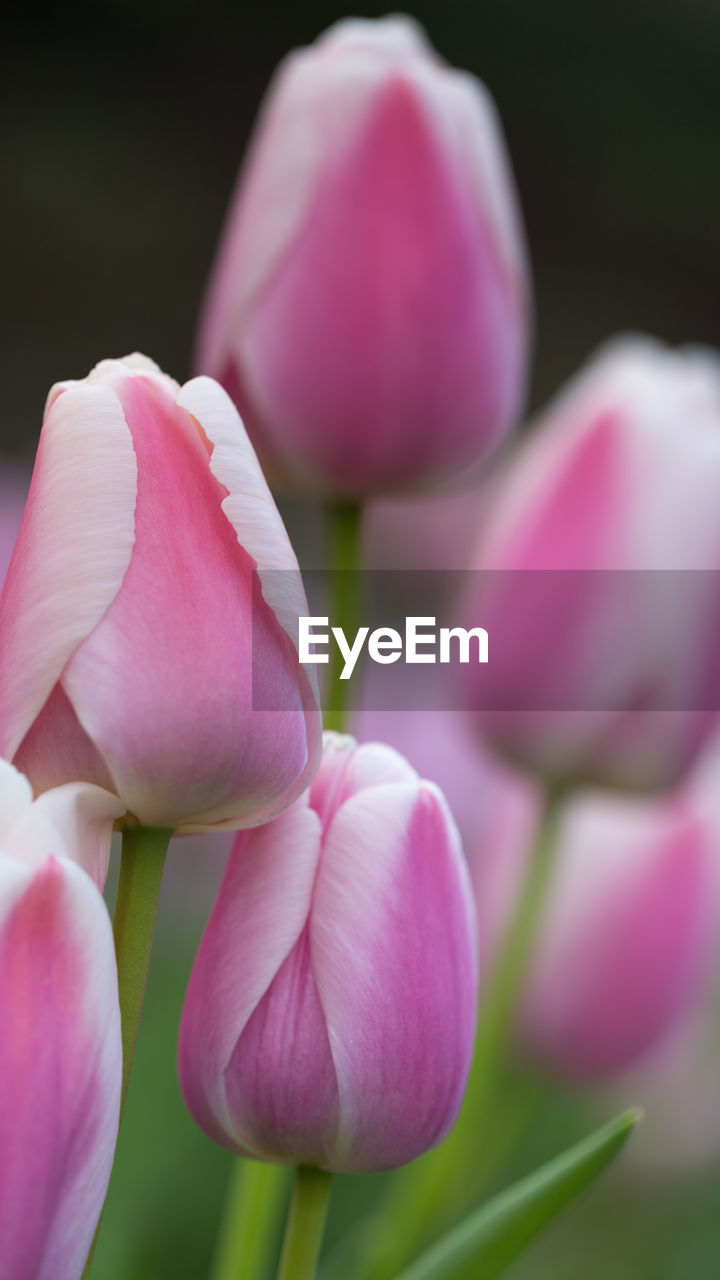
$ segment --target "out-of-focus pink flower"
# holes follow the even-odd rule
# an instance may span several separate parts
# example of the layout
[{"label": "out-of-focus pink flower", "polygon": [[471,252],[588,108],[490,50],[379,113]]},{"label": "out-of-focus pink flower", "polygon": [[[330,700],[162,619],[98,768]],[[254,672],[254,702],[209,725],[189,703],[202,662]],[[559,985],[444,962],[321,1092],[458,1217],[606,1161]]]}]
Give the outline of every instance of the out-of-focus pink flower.
[{"label": "out-of-focus pink flower", "polygon": [[11,556],[15,540],[20,526],[24,504],[27,492],[27,480],[21,471],[4,462],[0,462],[0,587],[1,587]]},{"label": "out-of-focus pink flower", "polygon": [[518,417],[524,393],[528,339],[528,275],[515,195],[495,108],[484,87],[470,75],[449,69],[435,54],[414,21],[395,17],[377,21],[344,21],[282,64],[272,87],[231,207],[200,324],[197,369],[218,378],[238,403],[262,459],[285,484],[296,488],[349,496],[421,486],[456,473],[485,454]]},{"label": "out-of-focus pink flower", "polygon": [[[514,867],[516,858],[522,858],[533,843],[540,805],[540,796],[524,776],[509,768],[486,748],[475,731],[473,716],[454,710],[385,711],[360,708],[352,718],[352,731],[360,741],[383,741],[403,754],[418,773],[436,784],[443,792],[458,826],[465,847],[493,851],[493,865]],[[481,939],[481,951],[487,947],[487,938]]]},{"label": "out-of-focus pink flower", "polygon": [[[670,1038],[702,996],[709,974],[714,935],[717,931],[717,834],[692,797],[675,795],[651,802],[586,793],[568,804],[561,827],[554,873],[531,962],[518,1023],[519,1042],[527,1054],[556,1072],[580,1079],[599,1079],[625,1070]],[[533,845],[498,848],[480,844],[469,852],[482,936],[495,947],[512,912]]]},{"label": "out-of-focus pink flower", "polygon": [[114,819],[123,809],[117,798],[85,785],[65,789],[56,804],[52,791],[33,804],[29,782],[4,760],[0,763],[0,1276],[5,1280],[78,1280],[94,1234],[110,1176],[118,1124],[122,1063],[116,967],[110,921],[99,890],[79,864],[95,867],[98,852],[106,856]]},{"label": "out-of-focus pink flower", "polygon": [[448,571],[448,591],[459,585],[452,571],[467,570],[477,540],[485,491],[477,486],[467,486],[420,497],[382,499],[369,503],[365,509],[363,529],[364,561],[369,569]]},{"label": "out-of-focus pink flower", "polygon": [[672,351],[648,339],[620,339],[599,354],[548,411],[499,484],[474,562],[474,568],[499,572],[478,576],[465,621],[488,629],[491,655],[487,667],[466,667],[468,695],[491,742],[515,761],[553,782],[584,782],[644,789],[667,787],[680,780],[716,722],[720,699],[720,501],[720,363],[703,352]]},{"label": "out-of-focus pink flower", "polygon": [[646,1117],[624,1167],[629,1176],[682,1176],[716,1162],[720,1157],[720,1075],[717,1070],[720,1053],[720,738],[705,751],[684,789],[712,832],[714,883],[707,885],[708,909],[714,922],[706,979],[698,1000],[688,1007],[686,1015],[654,1051],[632,1064],[629,1071],[608,1081],[605,1089],[596,1096],[601,1106],[615,1115],[619,1099],[624,1106],[631,1097],[641,1105]]},{"label": "out-of-focus pink flower", "polygon": [[391,748],[327,734],[323,763],[309,793],[273,823],[238,837],[221,890],[198,953],[187,995],[180,1033],[179,1072],[185,1099],[196,1121],[215,1140],[243,1154],[288,1163],[306,1163],[338,1171],[372,1171],[406,1163],[439,1141],[454,1122],[465,1084],[473,1042],[477,980],[475,922],[470,883],[455,825],[441,793]]},{"label": "out-of-focus pink flower", "polygon": [[[224,391],[209,378],[197,378],[181,388],[143,356],[103,362],[83,381],[58,384],[50,393],[27,506],[0,602],[0,751],[26,772],[37,792],[79,778],[116,792],[131,812],[145,825],[179,828],[252,825],[274,815],[297,797],[311,779],[320,755],[320,720],[316,697],[291,641],[298,614],[307,611],[295,557],[237,412]],[[256,710],[269,695],[284,711]]]}]

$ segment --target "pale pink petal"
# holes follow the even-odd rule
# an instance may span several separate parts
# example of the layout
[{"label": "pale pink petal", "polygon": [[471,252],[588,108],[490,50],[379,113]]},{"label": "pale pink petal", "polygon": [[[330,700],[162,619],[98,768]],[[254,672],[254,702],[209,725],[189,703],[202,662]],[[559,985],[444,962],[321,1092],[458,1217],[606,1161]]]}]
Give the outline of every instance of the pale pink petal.
[{"label": "pale pink petal", "polygon": [[6,760],[0,758],[0,850],[4,849],[7,835],[33,802],[33,792],[27,778]]},{"label": "pale pink petal", "polygon": [[336,811],[356,791],[393,782],[414,783],[419,781],[418,774],[403,756],[393,748],[379,742],[365,742],[359,747],[353,736],[327,732],[323,736],[323,757],[310,789],[310,802],[314,810],[320,815],[324,830],[328,827]]},{"label": "pale pink petal", "polygon": [[464,1087],[472,1049],[476,982],[476,942],[471,890],[458,835],[443,799],[432,785],[399,783],[356,794],[337,811],[328,832],[315,891],[310,928],[311,954],[319,996],[326,1019],[339,1090],[339,1127],[333,1157],[334,1169],[372,1170],[404,1163],[441,1139],[453,1121]]},{"label": "pale pink petal", "polygon": [[306,214],[328,155],[340,149],[344,138],[358,126],[387,70],[371,53],[360,52],[351,64],[324,56],[320,73],[314,47],[290,53],[280,65],[263,108],[253,143],[233,196],[200,327],[196,368],[219,378],[231,353],[233,336],[265,284],[272,269],[286,251]]},{"label": "pale pink petal", "polygon": [[54,687],[49,697],[20,744],[14,756],[17,767],[31,779],[36,793],[56,787],[75,779],[85,779],[107,790],[114,790],[114,784],[108,765],[82,726],[62,684],[58,683]]},{"label": "pale pink petal", "polygon": [[[231,817],[239,827],[271,815],[296,795],[310,756],[299,686],[297,655],[271,609],[254,590],[254,563],[221,510],[227,492],[211,473],[207,445],[190,413],[175,403],[174,391],[158,378],[136,375],[118,384],[138,461],[135,549],[121,590],[94,631],[74,653],[63,675],[63,685],[81,724],[108,763],[114,786],[133,813],[148,826],[210,825]],[[254,698],[281,706],[283,710],[254,710]],[[261,655],[253,671],[253,645]]]},{"label": "pale pink petal", "polygon": [[306,926],[320,851],[320,821],[302,800],[269,825],[237,838],[213,912],[198,952],[185,1001],[179,1044],[179,1073],[185,1100],[197,1123],[216,1140],[245,1150],[249,1145],[248,1135],[240,1130],[228,1105],[226,1077],[237,1041]]},{"label": "pale pink petal", "polygon": [[236,1131],[246,1135],[244,1146],[274,1161],[322,1166],[332,1163],[338,1120],[338,1088],[326,1024],[312,967],[309,934],[306,928],[246,1024],[226,1071],[227,1096]]},{"label": "pale pink petal", "polygon": [[124,807],[117,797],[91,784],[68,784],[45,792],[33,802],[29,801],[5,828],[0,836],[0,851],[23,863],[27,867],[36,869],[44,865],[51,854],[68,859],[83,867],[102,892],[106,878],[114,820],[124,813]]},{"label": "pale pink petal", "polygon": [[238,541],[257,566],[265,599],[297,647],[297,616],[308,614],[308,607],[296,558],[281,518],[241,419],[231,399],[218,383],[207,377],[198,377],[185,384],[178,396],[178,404],[195,418],[212,446],[210,470],[227,492],[222,508],[236,533]]},{"label": "pale pink petal", "polygon": [[43,869],[32,873],[11,859],[0,857],[0,1133],[0,1233],[3,1274],[15,1280],[76,1280],[82,1270],[108,1184],[117,1131],[121,1075],[120,1021],[112,934],[107,911],[95,886],[79,867],[50,857]]},{"label": "pale pink petal", "polygon": [[102,893],[107,875],[114,821],[125,814],[125,807],[118,797],[91,784],[73,783],[49,790],[38,797],[33,808],[45,815],[57,833],[64,855],[77,863],[90,875]]},{"label": "pale pink petal", "polygon": [[118,593],[129,564],[133,546],[137,467],[131,437],[118,399],[108,387],[65,390],[53,403],[43,428],[26,511],[0,599],[0,753],[11,758],[54,687],[73,652],[98,623]]},{"label": "pale pink petal", "polygon": [[[475,195],[442,136],[442,128],[425,96],[400,69],[378,87],[357,131],[346,138],[341,154],[329,157],[290,252],[281,257],[242,323],[235,326],[235,356],[254,421],[260,421],[275,456],[305,483],[350,492],[376,487],[377,474],[387,489],[432,471],[435,479],[475,460],[481,439],[487,448],[506,426],[523,359],[514,298],[510,299],[495,239],[479,222]],[[377,216],[377,192],[382,192],[383,218]],[[293,333],[292,341],[276,338]]]},{"label": "pale pink petal", "polygon": [[681,805],[652,808],[629,803],[590,801],[577,804],[562,834],[561,855],[531,976],[523,1022],[525,1043],[541,1058],[567,1073],[598,1077],[622,1070],[670,1035],[697,997],[706,970],[713,922],[714,854],[704,822]]}]

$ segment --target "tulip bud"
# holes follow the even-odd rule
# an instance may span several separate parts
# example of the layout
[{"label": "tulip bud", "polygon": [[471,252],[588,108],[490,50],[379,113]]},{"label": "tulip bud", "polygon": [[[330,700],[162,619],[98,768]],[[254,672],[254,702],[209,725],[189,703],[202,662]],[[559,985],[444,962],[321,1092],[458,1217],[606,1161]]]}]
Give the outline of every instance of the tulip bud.
[{"label": "tulip bud", "polygon": [[[518,1040],[525,1054],[552,1070],[578,1079],[597,1080],[626,1070],[670,1039],[700,1000],[709,975],[717,926],[717,845],[712,826],[689,797],[675,796],[661,800],[643,801],[587,794],[568,804],[560,830],[553,876],[531,961],[518,1021]],[[487,845],[470,858],[482,936],[496,943],[513,911],[532,847],[497,850]]]},{"label": "tulip bud", "polygon": [[466,624],[485,626],[491,641],[488,667],[464,667],[467,694],[490,741],[514,761],[554,783],[589,783],[643,789],[667,787],[681,779],[716,723],[720,706],[720,573],[720,365],[703,352],[673,352],[648,340],[624,339],[606,348],[554,403],[499,483],[473,565],[479,570],[468,604]]},{"label": "tulip bud", "polygon": [[[142,356],[103,362],[83,381],[58,384],[50,393],[27,506],[0,602],[0,751],[26,772],[36,791],[81,779],[116,792],[139,821],[148,826],[179,828],[253,824],[272,816],[298,796],[315,770],[320,748],[320,722],[316,699],[290,639],[299,613],[307,612],[291,546],[234,407],[219,385],[200,377],[181,388]],[[253,695],[270,686],[283,712],[253,710]]]},{"label": "tulip bud", "polygon": [[518,418],[524,393],[528,339],[528,276],[514,190],[494,105],[480,81],[444,66],[413,21],[396,17],[376,21],[342,21],[309,48],[291,54],[276,74],[232,204],[208,292],[199,334],[197,368],[221,380],[240,407],[264,465],[291,488],[348,496],[423,486],[455,473],[484,455]]},{"label": "tulip bud", "polygon": [[[28,782],[5,761],[0,761],[0,1276],[4,1280],[78,1280],[94,1234],[110,1176],[118,1124],[122,1062],[116,968],[110,919],[98,889],[78,863],[99,843],[109,848],[113,819],[122,809],[116,798],[82,786],[75,790],[82,809],[82,791],[87,791],[103,836],[91,835],[87,847],[64,842],[61,824],[50,820],[51,806],[34,803]],[[68,813],[67,794],[57,808]]]},{"label": "tulip bud", "polygon": [[374,743],[357,747],[352,739],[327,733],[323,763],[310,791],[273,823],[238,837],[193,969],[181,1024],[179,1066],[182,1091],[194,1119],[212,1138],[245,1156],[357,1172],[386,1169],[408,1162],[439,1141],[455,1121],[472,1051],[477,980],[475,922],[471,891],[457,831],[441,793],[391,749]]}]

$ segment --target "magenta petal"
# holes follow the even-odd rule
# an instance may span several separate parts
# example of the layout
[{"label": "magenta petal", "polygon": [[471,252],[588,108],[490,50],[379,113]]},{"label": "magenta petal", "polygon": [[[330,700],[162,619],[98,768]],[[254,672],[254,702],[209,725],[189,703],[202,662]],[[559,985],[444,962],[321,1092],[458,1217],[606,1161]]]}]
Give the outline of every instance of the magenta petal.
[{"label": "magenta petal", "polygon": [[[175,404],[169,389],[156,379],[128,375],[120,389],[138,460],[135,549],[120,592],[94,631],[73,654],[62,680],[81,724],[108,763],[117,791],[145,825],[177,826],[182,816],[214,822],[232,815],[239,825],[282,797],[307,764],[307,741],[290,643],[270,609],[257,608],[253,638],[253,563],[221,509],[227,493],[211,473],[208,448],[191,416]],[[287,683],[288,712],[253,712],[252,643],[260,648],[268,677]]]},{"label": "magenta petal", "polygon": [[278,820],[239,836],[197,956],[187,994],[180,1033],[179,1068],[182,1090],[192,1115],[209,1136],[242,1154],[348,1172],[388,1168],[416,1157],[446,1134],[457,1114],[472,1052],[477,986],[477,943],[472,892],[456,828],[442,796],[391,749],[328,733],[319,783]]},{"label": "magenta petal", "polygon": [[134,515],[137,465],[130,435],[118,398],[108,386],[72,387],[55,396],[46,416],[23,520],[0,598],[0,754],[11,758],[53,689],[74,650],[98,623],[118,592],[130,560],[134,537]]},{"label": "magenta petal", "polygon": [[241,1034],[305,929],[320,850],[320,822],[301,800],[272,823],[237,837],[221,888],[196,958],[184,1006],[179,1043],[179,1074],[185,1100],[197,1123],[216,1140],[241,1150],[249,1143],[228,1102],[226,1072]]},{"label": "magenta petal", "polygon": [[507,385],[515,387],[520,356],[507,337],[517,326],[509,309],[504,277],[491,236],[477,226],[477,213],[468,183],[449,158],[438,129],[419,93],[399,73],[378,95],[359,134],[325,174],[293,246],[257,300],[241,331],[239,350],[249,400],[282,463],[327,487],[353,492],[402,483],[431,472],[446,473],[473,460],[478,452],[478,423],[484,423],[486,446],[496,438],[515,406],[508,403]]},{"label": "magenta petal", "polygon": [[109,918],[98,891],[87,876],[73,864],[49,858],[44,868],[33,873],[0,855],[0,1188],[0,1240],[2,1244],[2,1274],[15,1280],[78,1280],[91,1241],[109,1180],[118,1122],[121,1069],[120,1029],[115,962]]},{"label": "magenta petal", "polygon": [[327,1022],[339,1088],[340,1114],[333,1168],[368,1171],[391,1167],[413,1159],[442,1138],[454,1121],[463,1092],[472,1052],[476,989],[475,920],[468,877],[457,833],[440,794],[429,784],[390,784],[359,792],[336,813],[329,830],[315,893],[311,926],[311,945],[319,994]]},{"label": "magenta petal", "polygon": [[306,929],[278,972],[265,996],[252,1014],[236,1046],[226,1072],[227,1100],[237,1129],[247,1135],[246,1146],[259,1154],[267,1153],[269,1159],[322,1166],[332,1162],[338,1119],[338,1088],[328,1034],[314,976],[309,935]]},{"label": "magenta petal", "polygon": [[555,1068],[579,1076],[597,1077],[622,1071],[663,1041],[678,1025],[698,997],[710,957],[716,873],[710,835],[704,822],[681,803],[648,806],[587,800],[578,804],[563,834],[557,876],[532,973],[523,1024],[525,1045]]}]

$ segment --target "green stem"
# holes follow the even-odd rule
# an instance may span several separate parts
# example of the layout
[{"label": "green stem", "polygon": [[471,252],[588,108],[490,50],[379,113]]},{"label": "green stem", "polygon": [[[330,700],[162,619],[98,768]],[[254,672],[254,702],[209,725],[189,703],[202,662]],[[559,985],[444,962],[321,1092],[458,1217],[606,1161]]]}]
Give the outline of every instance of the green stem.
[{"label": "green stem", "polygon": [[519,898],[481,995],[474,1059],[463,1104],[456,1126],[444,1143],[398,1177],[397,1185],[387,1197],[366,1237],[372,1242],[359,1267],[352,1272],[356,1280],[385,1280],[404,1266],[428,1234],[428,1228],[441,1219],[461,1213],[477,1192],[478,1149],[484,1130],[492,1119],[506,1056],[512,1036],[514,1018],[543,913],[554,863],[563,798],[561,791],[547,793],[533,851]]},{"label": "green stem", "polygon": [[124,1108],[134,1056],[151,952],[164,861],[172,831],[138,826],[125,831],[123,835],[121,864],[113,922],[113,929],[118,970],[119,997],[121,1016],[123,1061],[123,1075],[121,1101],[121,1115]]},{"label": "green stem", "polygon": [[[171,830],[136,826],[123,830],[120,870],[113,921],[113,930],[118,973],[122,1050],[123,1055],[120,1118],[123,1114],[135,1050],[151,952],[162,874]],[[89,1280],[102,1219],[101,1214],[81,1280]]]},{"label": "green stem", "polygon": [[314,1280],[321,1246],[329,1199],[332,1175],[319,1169],[301,1166],[296,1170],[291,1203],[277,1280]]},{"label": "green stem", "polygon": [[508,927],[493,963],[488,982],[482,994],[472,1070],[460,1119],[466,1129],[471,1125],[475,1130],[490,1108],[512,1034],[513,1024],[541,921],[556,856],[558,829],[563,807],[563,792],[547,791],[535,844],[521,891]]},{"label": "green stem", "polygon": [[288,1171],[285,1167],[248,1160],[237,1159],[234,1165],[210,1280],[261,1280],[267,1274],[270,1251],[275,1239],[275,1231],[281,1206],[286,1195]]},{"label": "green stem", "polygon": [[[362,609],[360,585],[362,513],[360,505],[353,502],[331,503],[327,510],[330,551],[330,583],[331,587],[330,626],[340,626],[349,640],[353,639],[360,624]],[[350,681],[340,679],[345,662],[336,644],[331,644],[330,649],[326,696],[325,727],[342,733],[345,728],[349,701]]]}]

